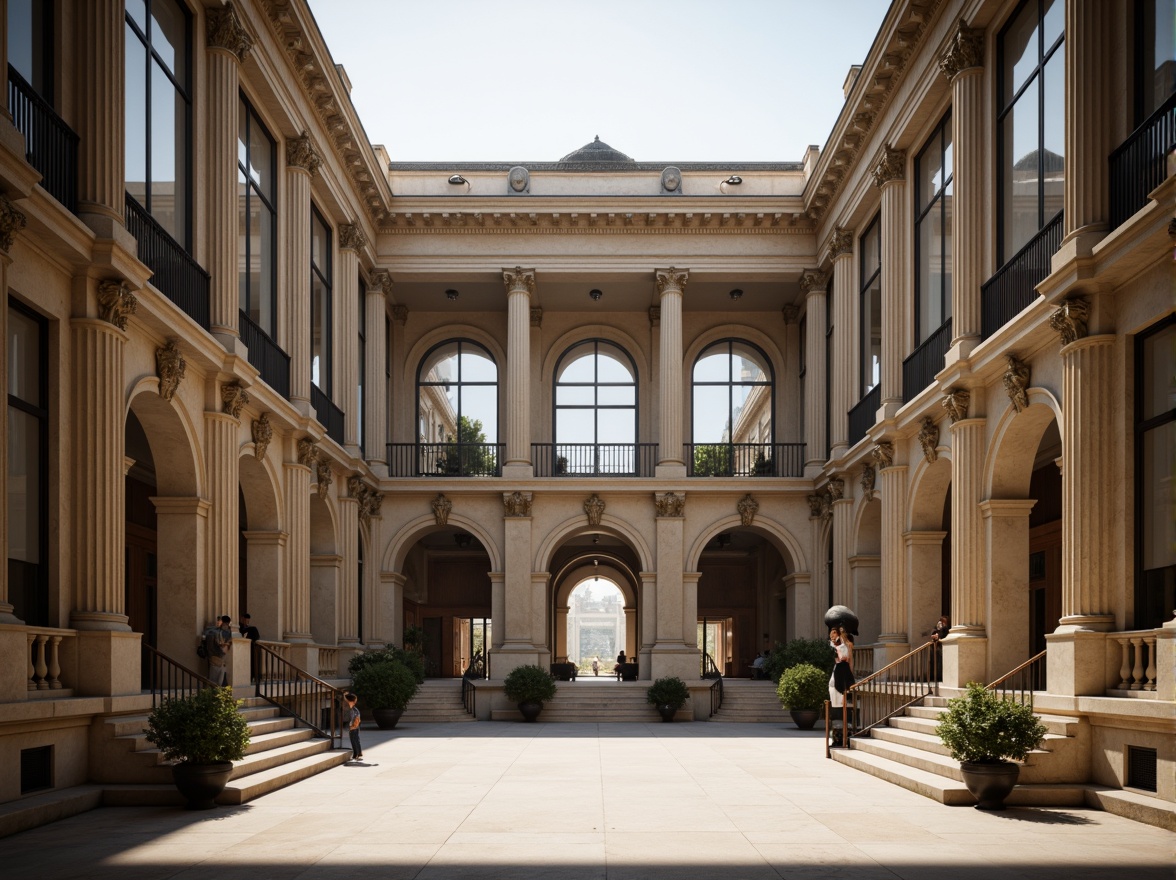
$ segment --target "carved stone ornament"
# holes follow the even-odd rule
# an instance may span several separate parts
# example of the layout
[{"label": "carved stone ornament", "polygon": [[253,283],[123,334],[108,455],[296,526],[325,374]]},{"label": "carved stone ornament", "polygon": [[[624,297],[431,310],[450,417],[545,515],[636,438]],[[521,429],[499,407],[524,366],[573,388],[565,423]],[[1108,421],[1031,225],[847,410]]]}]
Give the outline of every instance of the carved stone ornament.
[{"label": "carved stone ornament", "polygon": [[1030,366],[1013,354],[1008,354],[1007,359],[1007,367],[1003,377],[1003,383],[1007,394],[1017,413],[1024,411],[1029,405],[1027,391],[1030,384]]},{"label": "carved stone ornament", "polygon": [[517,491],[509,494],[504,494],[503,499],[505,517],[530,517],[532,508],[532,500],[530,496],[521,492]]},{"label": "carved stone ornament", "polygon": [[286,140],[286,149],[287,165],[304,169],[312,176],[316,174],[322,163],[322,158],[311,142],[308,131],[304,130],[300,136]]},{"label": "carved stone ornament", "polygon": [[448,520],[452,507],[452,503],[447,497],[439,493],[431,503],[431,507],[433,511],[436,525],[441,526],[447,525]]},{"label": "carved stone ornament", "polygon": [[831,501],[838,501],[843,500],[845,483],[843,479],[836,478],[830,480],[827,487],[827,490]]},{"label": "carved stone ornament", "polygon": [[384,493],[374,489],[370,489],[367,501],[367,505],[369,518],[379,516],[381,512],[382,504]]},{"label": "carved stone ornament", "polygon": [[595,493],[584,501],[583,507],[588,519],[588,523],[590,527],[598,527],[601,523],[602,517],[606,507],[605,502]]},{"label": "carved stone ornament", "polygon": [[529,184],[530,180],[528,170],[524,167],[520,166],[516,166],[511,168],[508,174],[508,191],[514,193],[524,193],[529,192]]},{"label": "carved stone ornament", "polygon": [[389,272],[385,270],[379,270],[371,273],[371,287],[369,290],[377,288],[386,296],[391,295],[394,287],[394,282]]},{"label": "carved stone ornament", "polygon": [[829,274],[818,269],[808,269],[803,272],[799,281],[799,285],[802,293],[806,295],[813,291],[823,291],[829,279]]},{"label": "carved stone ornament", "polygon": [[661,192],[664,194],[680,194],[681,190],[682,174],[679,168],[672,166],[668,166],[662,171],[660,180],[661,186]]},{"label": "carved stone ornament", "polygon": [[895,453],[893,443],[884,441],[877,444],[872,451],[872,455],[879,468],[885,468],[893,466]]},{"label": "carved stone ornament", "polygon": [[737,502],[736,507],[741,519],[742,526],[747,527],[752,525],[756,514],[760,506],[757,500],[749,493]]},{"label": "carved stone ornament", "polygon": [[679,518],[684,516],[685,497],[672,492],[666,492],[663,496],[654,498],[656,514],[657,518]]},{"label": "carved stone ornament", "polygon": [[237,57],[239,62],[243,62],[254,44],[253,39],[240,23],[233,5],[229,4],[219,8],[208,8],[207,13],[207,45],[211,48],[222,48],[231,52]]},{"label": "carved stone ornament", "polygon": [[782,314],[786,324],[792,324],[796,322],[799,314],[799,307],[794,304],[786,304],[782,309]]},{"label": "carved stone ornament", "polygon": [[306,438],[303,438],[298,441],[297,448],[297,457],[298,463],[309,468],[314,468],[318,461],[318,450],[314,442]]},{"label": "carved stone ornament", "polygon": [[225,412],[234,418],[238,418],[242,409],[249,401],[249,396],[243,387],[238,383],[234,383],[222,385],[221,394]]},{"label": "carved stone ornament", "polygon": [[824,499],[826,496],[822,493],[816,493],[807,495],[807,499],[810,509],[810,518],[816,518],[821,516],[824,505]]},{"label": "carved stone ornament", "polygon": [[329,462],[323,460],[318,463],[316,470],[317,491],[320,498],[326,498],[333,482],[334,475]]},{"label": "carved stone ornament", "polygon": [[867,502],[872,501],[875,496],[876,475],[875,468],[869,464],[864,464],[860,482],[863,493],[863,499]]},{"label": "carved stone ornament", "polygon": [[983,65],[984,45],[984,33],[982,29],[966,27],[962,19],[958,23],[956,32],[939,62],[941,70],[949,82],[962,70],[979,67]]},{"label": "carved stone ornament", "polygon": [[939,441],[939,428],[930,416],[923,418],[921,429],[918,436],[919,441],[923,449],[926,460],[930,463],[936,462],[938,455],[937,448]]},{"label": "carved stone ornament", "polygon": [[534,307],[530,309],[530,324],[532,327],[541,328],[543,315],[543,309],[539,307]]},{"label": "carved stone ornament", "polygon": [[684,292],[689,276],[689,270],[678,270],[673,267],[663,270],[655,270],[655,277],[656,289],[659,296],[674,291],[680,294]]},{"label": "carved stone ornament", "polygon": [[1059,334],[1062,346],[1068,345],[1087,335],[1087,325],[1089,314],[1089,304],[1087,300],[1081,297],[1073,297],[1063,301],[1061,305],[1053,314],[1050,319],[1050,327]]},{"label": "carved stone ornament", "polygon": [[359,477],[352,476],[348,479],[347,484],[349,496],[356,499],[358,519],[365,525],[369,525],[373,515],[378,515],[380,506],[382,502],[382,494],[377,490],[369,486]]},{"label": "carved stone ornament", "polygon": [[366,238],[361,228],[356,224],[341,224],[338,228],[338,240],[340,249],[348,249],[358,251],[362,250],[367,242]]},{"label": "carved stone ornament", "polygon": [[15,208],[7,196],[0,195],[0,250],[8,251],[14,242],[16,234],[25,228],[27,224],[26,216]]},{"label": "carved stone ornament", "polygon": [[881,187],[890,182],[905,179],[906,151],[893,149],[888,145],[884,145],[872,171],[875,186]]},{"label": "carved stone ornament", "polygon": [[970,401],[970,391],[963,389],[953,389],[947,393],[940,404],[950,417],[953,424],[967,418]]},{"label": "carved stone ornament", "polygon": [[853,241],[854,235],[853,230],[836,226],[830,240],[828,255],[829,259],[833,260],[840,256],[847,254],[852,254],[853,248]]},{"label": "carved stone ornament", "polygon": [[391,307],[391,313],[394,320],[403,326],[406,323],[409,312],[406,306],[400,304],[396,304]]},{"label": "carved stone ornament", "polygon": [[512,269],[503,269],[503,280],[508,294],[518,292],[524,293],[529,296],[534,293],[535,285],[535,275],[533,269],[523,269],[519,266]]},{"label": "carved stone ornament", "polygon": [[127,287],[124,282],[117,280],[106,280],[99,283],[97,295],[100,317],[125,331],[129,319],[137,310],[137,300]]},{"label": "carved stone ornament", "polygon": [[185,375],[186,369],[186,361],[179,349],[174,339],[168,341],[166,345],[157,349],[156,354],[157,375],[159,379],[159,394],[166,401],[171,401]]},{"label": "carved stone ornament", "polygon": [[834,500],[832,492],[827,486],[826,491],[821,494],[821,509],[820,516],[823,521],[827,522],[831,520],[833,516],[832,503]]},{"label": "carved stone ornament", "polygon": [[252,421],[251,430],[255,456],[259,460],[263,459],[273,436],[273,430],[268,417],[268,413],[263,413],[259,418]]},{"label": "carved stone ornament", "polygon": [[649,308],[649,321],[651,326],[657,326],[660,321],[660,307],[654,306]]}]

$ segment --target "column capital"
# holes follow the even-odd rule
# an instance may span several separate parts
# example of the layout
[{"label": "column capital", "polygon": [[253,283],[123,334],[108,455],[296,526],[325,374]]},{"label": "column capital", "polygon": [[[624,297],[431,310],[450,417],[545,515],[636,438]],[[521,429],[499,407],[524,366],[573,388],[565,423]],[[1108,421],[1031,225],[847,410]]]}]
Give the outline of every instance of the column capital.
[{"label": "column capital", "polygon": [[535,269],[524,269],[517,266],[513,269],[506,268],[502,269],[504,285],[508,294],[516,293],[523,293],[529,296],[534,293],[535,285]]},{"label": "column capital", "polygon": [[368,289],[369,294],[375,293],[377,290],[385,296],[391,295],[394,287],[394,282],[390,273],[386,270],[377,270],[372,273],[370,277],[371,284]]},{"label": "column capital", "polygon": [[97,300],[101,319],[115,325],[119,329],[125,331],[130,316],[134,315],[137,309],[138,302],[126,283],[119,279],[108,279],[98,283]]},{"label": "column capital", "polygon": [[1062,348],[1084,337],[1088,333],[1089,303],[1087,299],[1079,296],[1074,296],[1063,301],[1059,307],[1051,316],[1049,321],[1050,327],[1058,333]]},{"label": "column capital", "polygon": [[829,273],[821,271],[820,269],[805,269],[799,280],[799,284],[802,294],[807,298],[810,294],[817,293],[823,294],[829,278]]},{"label": "column capital", "polygon": [[984,51],[984,29],[967,27],[961,17],[956,30],[939,62],[941,70],[950,83],[961,71],[974,68],[982,68]]},{"label": "column capital", "polygon": [[304,170],[312,176],[316,174],[322,163],[322,156],[316,149],[311,141],[308,131],[304,130],[300,136],[286,139],[286,157],[288,166]]},{"label": "column capital", "polygon": [[884,144],[881,151],[875,161],[875,165],[871,172],[876,186],[883,187],[890,182],[900,182],[905,180],[906,162],[906,151],[892,148],[889,144]]},{"label": "column capital", "polygon": [[689,277],[689,270],[679,270],[672,266],[667,269],[655,269],[655,282],[658,295],[660,297],[672,292],[683,293]]},{"label": "column capital", "polygon": [[962,420],[967,419],[971,396],[969,391],[965,389],[953,389],[947,392],[941,401],[941,405],[948,414],[952,424]]},{"label": "column capital", "polygon": [[206,10],[207,20],[207,44],[209,49],[224,49],[236,57],[239,62],[243,62],[254,44],[254,40],[240,22],[233,4],[229,3],[219,8],[210,8]]},{"label": "column capital", "polygon": [[356,224],[339,224],[338,231],[339,248],[342,250],[352,250],[357,252],[363,249],[367,242],[366,237],[360,227]]},{"label": "column capital", "polygon": [[16,208],[7,196],[0,195],[0,250],[7,252],[11,249],[17,233],[24,229],[27,224],[26,216]]},{"label": "column capital", "polygon": [[845,228],[839,226],[835,226],[830,241],[828,249],[828,259],[832,261],[844,256],[852,254],[854,234],[853,230]]}]

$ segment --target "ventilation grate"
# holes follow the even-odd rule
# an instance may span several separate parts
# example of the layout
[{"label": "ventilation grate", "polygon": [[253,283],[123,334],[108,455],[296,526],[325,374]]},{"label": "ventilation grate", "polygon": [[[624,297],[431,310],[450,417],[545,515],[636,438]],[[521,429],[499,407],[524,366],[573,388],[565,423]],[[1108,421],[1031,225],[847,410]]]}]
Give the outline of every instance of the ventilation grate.
[{"label": "ventilation grate", "polygon": [[[52,746],[44,746],[35,748],[23,749],[20,754],[21,780],[21,794],[52,788]],[[1154,779],[1154,757],[1153,759],[1153,781]]]},{"label": "ventilation grate", "polygon": [[1147,748],[1128,746],[1128,762],[1127,787],[1153,792],[1157,792],[1157,750],[1153,748]]}]

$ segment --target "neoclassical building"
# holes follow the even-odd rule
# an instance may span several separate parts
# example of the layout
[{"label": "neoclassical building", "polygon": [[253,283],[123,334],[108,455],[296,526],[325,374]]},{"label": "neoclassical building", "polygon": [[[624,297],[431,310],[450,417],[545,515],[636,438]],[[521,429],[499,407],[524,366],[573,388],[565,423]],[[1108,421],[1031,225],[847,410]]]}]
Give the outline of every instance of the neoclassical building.
[{"label": "neoclassical building", "polygon": [[[0,1],[7,30],[0,125],[0,278],[6,290],[3,542],[9,559],[0,587],[0,803],[99,778],[94,728],[111,715],[141,713],[147,651],[197,669],[196,637],[216,615],[250,613],[264,640],[295,666],[327,679],[344,677],[350,655],[421,633],[431,678],[460,678],[480,645],[488,648],[478,717],[489,717],[510,668],[565,661],[570,592],[594,574],[616,583],[623,598],[623,644],[645,679],[678,674],[705,695],[704,671],[741,676],[759,651],[797,636],[819,636],[828,605],[853,606],[876,670],[922,644],[941,612],[952,618],[944,653],[944,690],[991,681],[1045,651],[1038,705],[1081,724],[1086,743],[1072,780],[1132,791],[1169,809],[1176,798],[1176,387],[1175,60],[1171,3],[1164,0],[894,0],[865,61],[850,71],[835,129],[794,162],[719,164],[636,160],[597,138],[557,160],[407,164],[370,143],[304,0]],[[236,651],[232,681],[249,689],[248,652]]]}]

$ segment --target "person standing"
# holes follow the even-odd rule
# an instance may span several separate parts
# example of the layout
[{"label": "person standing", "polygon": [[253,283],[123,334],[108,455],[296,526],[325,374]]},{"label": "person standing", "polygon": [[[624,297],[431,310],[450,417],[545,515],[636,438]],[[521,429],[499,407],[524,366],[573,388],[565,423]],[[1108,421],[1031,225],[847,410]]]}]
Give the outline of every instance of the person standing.
[{"label": "person standing", "polygon": [[257,678],[257,671],[258,653],[256,649],[256,642],[260,639],[260,634],[258,628],[251,624],[251,617],[249,613],[244,613],[241,617],[241,622],[239,626],[239,633],[250,641],[251,681]]},{"label": "person standing", "polygon": [[852,640],[844,627],[835,627],[830,630],[830,643],[835,653],[835,665],[829,681],[830,702],[833,708],[841,708],[844,704],[844,693],[855,681],[852,670]]},{"label": "person standing", "polygon": [[229,627],[231,620],[226,614],[217,618],[217,622],[205,630],[203,638],[208,661],[208,677],[217,686],[225,686],[227,682],[227,673],[226,658],[232,646],[231,640],[232,636]]},{"label": "person standing", "polygon": [[594,676],[598,676],[600,668],[600,662],[599,657],[595,657],[592,662],[591,666]]},{"label": "person standing", "polygon": [[941,615],[930,633],[930,640],[933,645],[931,659],[931,680],[936,681],[942,680],[942,642],[948,635],[950,631],[950,624],[948,615]]},{"label": "person standing", "polygon": [[625,651],[621,650],[616,659],[616,663],[614,669],[618,681],[622,681],[623,671],[623,667],[627,661]]},{"label": "person standing", "polygon": [[352,749],[352,761],[361,760],[363,756],[360,741],[360,734],[361,714],[357,707],[357,695],[351,692],[343,694],[347,705],[348,727],[349,736]]}]

